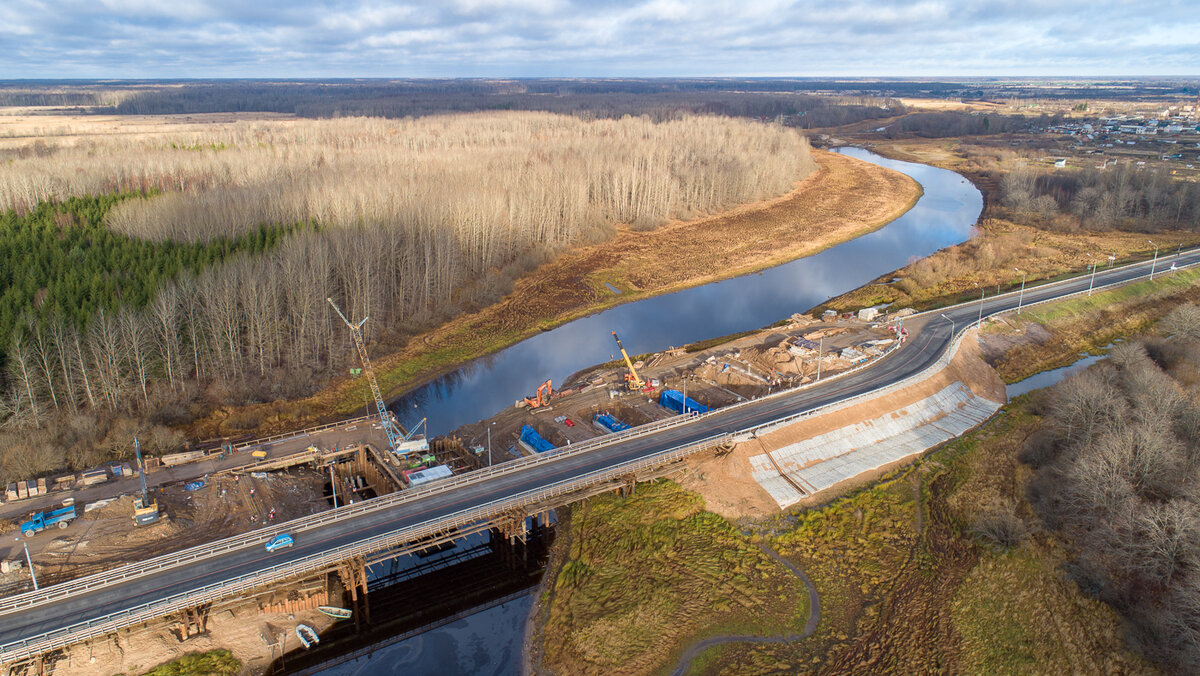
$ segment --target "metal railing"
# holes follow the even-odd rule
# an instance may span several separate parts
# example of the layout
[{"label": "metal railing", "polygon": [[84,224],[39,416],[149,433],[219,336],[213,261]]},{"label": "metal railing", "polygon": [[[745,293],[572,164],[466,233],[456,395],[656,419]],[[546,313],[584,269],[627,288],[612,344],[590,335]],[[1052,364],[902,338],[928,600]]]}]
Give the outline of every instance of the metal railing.
[{"label": "metal railing", "polygon": [[603,482],[626,477],[639,471],[670,463],[731,441],[731,435],[721,434],[695,443],[625,462],[417,524],[234,578],[177,594],[101,617],[0,646],[0,663],[19,660],[50,650],[111,633],[121,628],[306,573],[326,569],[342,561],[415,541],[469,525],[485,522],[506,511],[547,501]]},{"label": "metal railing", "polygon": [[560,447],[551,451],[449,478],[431,486],[417,489],[409,489],[246,533],[98,573],[41,589],[0,599],[0,615],[142,577],[184,564],[191,563],[250,546],[261,545],[278,534],[309,531],[347,518],[380,511],[437,494],[524,471],[531,467],[572,457],[606,446],[685,424],[699,414],[691,413],[685,416],[677,416],[614,434],[606,435],[587,442]]}]

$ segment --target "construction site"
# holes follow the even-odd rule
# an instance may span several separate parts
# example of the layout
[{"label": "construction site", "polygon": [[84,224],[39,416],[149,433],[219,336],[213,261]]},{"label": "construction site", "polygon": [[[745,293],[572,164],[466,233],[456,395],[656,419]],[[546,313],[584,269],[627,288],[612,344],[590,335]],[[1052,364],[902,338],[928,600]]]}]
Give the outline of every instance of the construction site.
[{"label": "construction site", "polygon": [[[400,427],[381,399],[357,324],[346,320],[376,400],[375,415],[264,439],[224,442],[212,448],[121,463],[10,487],[0,511],[0,532],[24,534],[0,545],[0,597],[55,584],[373,498],[424,486],[492,464],[539,453],[684,414],[705,412],[844,373],[882,356],[906,340],[902,312],[879,318],[872,312],[818,319],[798,314],[779,325],[710,346],[701,344],[631,357],[615,332],[611,335],[622,359],[576,373],[559,389],[551,380],[493,417],[432,439]],[[149,655],[170,655],[223,644],[264,672],[311,637],[313,645],[337,619],[353,618],[353,634],[373,632],[366,592],[417,578],[460,563],[473,570],[491,560],[500,577],[479,590],[480,598],[513,593],[510,581],[520,577],[526,585],[538,574],[552,515],[543,513],[517,533],[481,531],[482,542],[448,540],[421,550],[421,542],[368,559],[356,559],[310,576],[127,630],[105,642],[90,641],[58,652],[40,664],[80,666],[81,660],[118,670],[141,663],[137,646],[154,646]],[[412,606],[401,624],[406,630],[437,618],[429,609],[454,606],[448,601]],[[425,587],[418,583],[394,593],[411,594]]]},{"label": "construction site", "polygon": [[613,339],[623,358],[573,374],[559,390],[549,379],[537,390],[491,418],[458,428],[445,438],[446,445],[465,448],[468,454],[486,457],[490,454],[495,462],[580,442],[688,412],[706,412],[843,373],[880,357],[907,339],[902,319],[913,312],[906,309],[883,317],[872,310],[857,315],[828,313],[820,320],[797,313],[781,324],[707,347],[704,343],[630,357],[614,331]]}]

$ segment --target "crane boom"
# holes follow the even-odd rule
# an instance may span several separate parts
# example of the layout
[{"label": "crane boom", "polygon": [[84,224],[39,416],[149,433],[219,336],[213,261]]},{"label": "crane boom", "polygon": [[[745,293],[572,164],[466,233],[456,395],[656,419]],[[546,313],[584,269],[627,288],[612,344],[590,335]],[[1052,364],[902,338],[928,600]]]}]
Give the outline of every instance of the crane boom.
[{"label": "crane boom", "polygon": [[369,358],[361,330],[368,317],[364,317],[357,325],[350,322],[331,298],[326,299],[349,329],[363,368],[363,372],[366,374],[371,391],[380,419],[380,423],[387,437],[391,449],[394,453],[398,446],[399,440],[408,439],[399,430],[385,404],[372,367]]},{"label": "crane boom", "polygon": [[644,382],[638,375],[627,353],[615,331],[611,332],[615,340],[627,366],[632,376],[629,382],[630,389],[640,389],[644,386]]}]

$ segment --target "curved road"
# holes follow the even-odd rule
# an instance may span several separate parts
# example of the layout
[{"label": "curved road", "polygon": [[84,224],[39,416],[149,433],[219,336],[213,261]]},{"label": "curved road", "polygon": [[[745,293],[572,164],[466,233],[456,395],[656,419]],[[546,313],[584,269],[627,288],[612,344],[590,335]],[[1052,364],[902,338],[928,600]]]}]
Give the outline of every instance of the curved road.
[{"label": "curved road", "polygon": [[[959,332],[979,317],[980,303],[974,302],[906,319],[910,335],[908,343],[872,365],[824,384],[781,394],[697,418],[693,423],[680,425],[561,459],[531,466],[523,471],[485,479],[376,512],[349,516],[339,522],[300,533],[295,547],[270,554],[256,544],[216,557],[181,565],[92,591],[0,615],[0,657],[15,647],[12,643],[155,601],[163,597],[221,582],[296,559],[401,529],[628,461],[689,444],[719,434],[749,430],[784,417],[869,392],[907,378],[934,364],[952,339],[952,327]],[[1090,278],[1083,277],[1024,290],[1024,304],[1048,300],[1087,290]],[[1096,273],[1095,286],[1126,282],[1147,275],[1150,262]],[[1016,292],[986,300],[981,309],[984,317],[1016,308]],[[1159,259],[1158,268],[1164,274],[1172,262],[1184,265],[1200,262],[1200,251],[1195,250]]]}]

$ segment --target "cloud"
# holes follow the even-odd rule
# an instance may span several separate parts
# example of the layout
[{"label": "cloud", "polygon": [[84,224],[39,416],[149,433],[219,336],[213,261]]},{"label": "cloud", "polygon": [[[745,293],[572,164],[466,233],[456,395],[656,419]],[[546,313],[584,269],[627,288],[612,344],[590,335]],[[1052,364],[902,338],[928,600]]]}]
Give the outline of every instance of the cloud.
[{"label": "cloud", "polygon": [[859,0],[831,3],[824,0],[646,0],[638,2],[567,0],[447,0],[440,2],[365,0],[185,0],[170,2],[147,0],[8,0],[0,5],[0,78],[195,77],[663,76],[742,75],[1200,75],[1200,17],[1186,2],[1129,3],[1118,0],[1039,2],[1020,0],[980,0],[976,2]]}]

